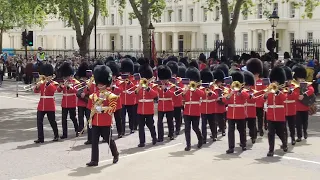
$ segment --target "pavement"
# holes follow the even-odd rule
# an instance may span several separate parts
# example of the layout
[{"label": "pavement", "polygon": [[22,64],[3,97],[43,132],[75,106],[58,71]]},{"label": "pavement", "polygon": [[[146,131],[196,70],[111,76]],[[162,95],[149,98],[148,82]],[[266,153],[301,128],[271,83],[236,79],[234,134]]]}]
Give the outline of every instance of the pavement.
[{"label": "pavement", "polygon": [[[167,140],[152,147],[150,135],[146,131],[147,145],[143,148],[137,148],[139,141],[137,132],[120,139],[116,139],[116,131],[113,132],[120,155],[118,164],[112,165],[112,157],[107,144],[100,144],[100,162],[98,167],[86,167],[85,163],[90,162],[91,146],[82,145],[86,139],[86,134],[76,139],[71,121],[69,121],[69,139],[53,143],[51,141],[53,134],[51,128],[45,118],[45,144],[33,144],[37,136],[36,123],[36,109],[39,95],[23,91],[22,84],[19,84],[18,98],[16,95],[16,82],[5,81],[0,90],[0,180],[20,179],[33,180],[50,180],[88,179],[92,180],[105,178],[119,180],[125,180],[129,179],[136,180],[144,179],[153,180],[170,180],[185,179],[196,180],[200,179],[229,180],[273,179],[290,180],[298,179],[319,180],[320,174],[320,123],[319,118],[320,112],[310,117],[309,122],[309,138],[293,146],[289,145],[289,150],[286,154],[280,148],[280,140],[276,138],[275,157],[266,157],[268,146],[267,136],[259,137],[256,144],[252,145],[248,138],[247,151],[242,152],[238,143],[234,154],[228,155],[224,153],[228,149],[227,138],[220,135],[217,142],[210,142],[200,149],[196,148],[197,139],[192,131],[192,149],[189,153],[184,151],[185,139],[183,134],[172,141]],[[61,94],[56,94],[57,106],[56,118],[61,134],[61,109],[59,105],[61,101]],[[236,132],[236,144],[240,138]]]}]

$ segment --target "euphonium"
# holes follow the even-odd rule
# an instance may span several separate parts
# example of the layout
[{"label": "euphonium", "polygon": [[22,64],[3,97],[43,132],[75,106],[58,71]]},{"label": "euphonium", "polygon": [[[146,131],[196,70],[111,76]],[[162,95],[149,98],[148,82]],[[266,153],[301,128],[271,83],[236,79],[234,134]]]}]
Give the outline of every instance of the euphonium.
[{"label": "euphonium", "polygon": [[149,83],[149,81],[145,78],[141,78],[139,83],[142,88],[147,88]]},{"label": "euphonium", "polygon": [[230,87],[231,90],[234,91],[238,91],[244,87],[244,83],[240,83],[239,81],[233,81]]},{"label": "euphonium", "polygon": [[190,81],[189,85],[188,85],[190,90],[193,91],[195,91],[200,84],[200,83],[194,81]]}]

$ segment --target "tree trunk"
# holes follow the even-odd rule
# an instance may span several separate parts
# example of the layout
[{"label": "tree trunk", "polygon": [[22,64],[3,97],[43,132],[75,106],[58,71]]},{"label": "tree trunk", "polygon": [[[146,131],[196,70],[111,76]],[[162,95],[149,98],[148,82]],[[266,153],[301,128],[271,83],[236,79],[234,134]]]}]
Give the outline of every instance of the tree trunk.
[{"label": "tree trunk", "polygon": [[145,58],[149,58],[151,60],[150,48],[151,46],[150,42],[150,38],[148,30],[148,27],[149,23],[147,19],[147,22],[145,22],[141,23],[142,40],[143,44],[143,53]]},{"label": "tree trunk", "polygon": [[81,41],[78,41],[79,49],[80,52],[79,52],[81,56],[85,57],[84,56],[88,53],[89,53],[89,52],[90,36],[86,37],[82,36]]},{"label": "tree trunk", "polygon": [[0,30],[0,54],[2,54],[3,44],[2,45],[3,39],[3,32],[4,31]]},{"label": "tree trunk", "polygon": [[235,49],[235,30],[234,32],[231,28],[227,28],[222,31],[224,40],[224,44],[223,55],[227,57],[227,58],[231,58],[236,54]]}]

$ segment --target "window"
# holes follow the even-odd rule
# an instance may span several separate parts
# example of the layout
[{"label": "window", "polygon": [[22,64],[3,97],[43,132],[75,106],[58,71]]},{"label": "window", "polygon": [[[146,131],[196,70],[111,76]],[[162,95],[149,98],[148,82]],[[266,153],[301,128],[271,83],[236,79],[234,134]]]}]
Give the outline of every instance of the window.
[{"label": "window", "polygon": [[307,35],[308,42],[312,42],[313,40],[313,32],[308,32]]},{"label": "window", "polygon": [[65,36],[63,40],[63,46],[64,44],[63,48],[66,49],[67,49],[67,38]]},{"label": "window", "polygon": [[75,38],[73,37],[71,37],[71,48],[74,49],[75,49]]},{"label": "window", "polygon": [[113,14],[111,14],[111,25],[115,25],[115,15]]},{"label": "window", "polygon": [[123,36],[120,36],[120,47],[122,51],[124,48],[124,40]]},{"label": "window", "polygon": [[205,49],[207,49],[207,34],[204,34],[203,37],[203,44],[204,42],[203,47]]},{"label": "window", "polygon": [[219,41],[220,39],[220,35],[219,34],[215,34],[215,41]]},{"label": "window", "polygon": [[106,25],[106,17],[104,15],[101,19],[102,25]]},{"label": "window", "polygon": [[248,49],[248,35],[249,34],[245,33],[243,35],[243,47],[244,49]]},{"label": "window", "polygon": [[243,14],[243,20],[247,20],[248,18],[248,14],[246,13],[247,14]]},{"label": "window", "polygon": [[218,21],[220,17],[220,10],[219,6],[216,6],[215,11],[215,21]]},{"label": "window", "polygon": [[273,10],[274,10],[278,12],[279,7],[278,3],[273,3]]},{"label": "window", "polygon": [[193,22],[194,20],[194,10],[192,9],[190,9],[190,22]]},{"label": "window", "polygon": [[132,25],[133,21],[132,17],[130,17],[129,20],[129,25]]},{"label": "window", "polygon": [[113,5],[115,4],[115,0],[110,0],[110,5],[114,6]]},{"label": "window", "polygon": [[142,44],[142,37],[143,36],[139,35],[139,50],[141,50]]},{"label": "window", "polygon": [[261,50],[263,46],[262,43],[262,34],[260,33],[258,33],[258,49]]},{"label": "window", "polygon": [[173,39],[172,35],[169,35],[169,50],[172,50],[173,48]]},{"label": "window", "polygon": [[[11,48],[15,48],[14,45],[14,36],[10,36],[10,44]],[[41,48],[43,46],[41,43]],[[42,39],[42,37],[39,38]],[[43,41],[42,42],[43,44]]]},{"label": "window", "polygon": [[293,18],[295,17],[295,6],[293,2],[290,4],[290,12],[289,10],[290,14],[290,17]]},{"label": "window", "polygon": [[182,9],[179,9],[178,12],[178,21],[181,22],[182,22],[183,18],[182,15],[183,17],[182,13]]},{"label": "window", "polygon": [[289,44],[290,42],[290,49],[292,46],[292,42],[294,41],[295,37],[295,33],[289,33],[289,39],[290,37],[289,41],[290,40]]},{"label": "window", "polygon": [[120,21],[120,25],[123,25],[123,14],[120,14],[119,18],[120,17],[120,19],[119,19]]},{"label": "window", "polygon": [[257,6],[258,10],[258,14],[257,12],[258,17],[256,18],[261,19],[262,19],[263,15],[263,13],[262,4],[258,4],[258,8]]},{"label": "window", "polygon": [[206,22],[207,20],[207,16],[208,10],[204,9],[203,10],[203,22]]},{"label": "window", "polygon": [[172,20],[172,10],[169,10],[168,13],[168,22],[171,22]]},{"label": "window", "polygon": [[130,46],[130,50],[133,50],[133,36],[130,36],[129,39]]},{"label": "window", "polygon": [[[40,46],[43,47],[44,45],[44,37],[42,35],[40,38]],[[14,48],[14,44],[13,42],[13,46]]]}]

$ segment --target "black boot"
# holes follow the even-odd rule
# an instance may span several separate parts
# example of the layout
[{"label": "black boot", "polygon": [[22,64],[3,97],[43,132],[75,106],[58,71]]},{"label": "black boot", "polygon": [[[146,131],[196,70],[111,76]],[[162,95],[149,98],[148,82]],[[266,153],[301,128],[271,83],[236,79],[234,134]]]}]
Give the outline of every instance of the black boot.
[{"label": "black boot", "polygon": [[234,149],[229,149],[225,152],[228,154],[230,154],[234,153]]},{"label": "black boot", "polygon": [[199,141],[198,139],[198,143],[197,147],[200,148],[201,148],[203,144],[203,140],[201,138]]},{"label": "black boot", "polygon": [[37,144],[40,143],[44,143],[44,140],[40,140],[38,139],[33,142]]},{"label": "black boot", "polygon": [[152,141],[152,144],[155,145],[156,145],[157,141],[157,139],[155,137]]},{"label": "black boot", "polygon": [[91,161],[85,165],[89,166],[87,167],[98,166],[98,162],[92,161]]},{"label": "black boot", "polygon": [[56,142],[59,140],[59,137],[57,136],[56,137],[55,136],[53,140],[51,141]]},{"label": "black boot", "polygon": [[185,149],[185,151],[190,151],[191,150],[191,146],[186,146]]},{"label": "black boot", "polygon": [[296,144],[296,142],[294,138],[291,139],[291,144],[294,145]]},{"label": "black boot", "polygon": [[83,144],[85,145],[89,145],[93,143],[91,141],[87,141]]},{"label": "black boot", "polygon": [[267,154],[268,157],[273,157],[274,156],[274,152],[273,151],[269,151]]},{"label": "black boot", "polygon": [[119,154],[113,157],[113,164],[116,164],[119,160]]},{"label": "black boot", "polygon": [[139,146],[137,147],[145,147],[145,143],[141,143],[137,145]]},{"label": "black boot", "polygon": [[304,139],[307,139],[308,137],[308,133],[306,132],[304,132]]}]

